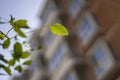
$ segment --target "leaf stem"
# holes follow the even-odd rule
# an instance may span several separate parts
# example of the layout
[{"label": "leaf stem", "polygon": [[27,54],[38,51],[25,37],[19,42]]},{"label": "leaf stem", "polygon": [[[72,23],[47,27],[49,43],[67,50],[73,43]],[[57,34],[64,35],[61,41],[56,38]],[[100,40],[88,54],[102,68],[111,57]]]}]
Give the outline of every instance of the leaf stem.
[{"label": "leaf stem", "polygon": [[[41,29],[37,29],[26,32],[24,33],[26,34],[37,31],[41,30],[43,27],[48,26],[50,25],[43,25],[39,28]],[[18,35],[14,35],[14,36],[9,39],[11,39],[15,37],[16,36],[20,36]]]},{"label": "leaf stem", "polygon": [[10,38],[5,34],[1,31],[0,31],[3,35],[4,34],[4,36],[8,39]]},{"label": "leaf stem", "polygon": [[48,26],[50,25],[43,25],[39,28],[41,29],[35,29],[24,33],[31,33],[32,32],[41,30],[43,27]]},{"label": "leaf stem", "polygon": [[13,28],[11,28],[11,30],[10,28],[6,34],[7,37],[9,33]]}]

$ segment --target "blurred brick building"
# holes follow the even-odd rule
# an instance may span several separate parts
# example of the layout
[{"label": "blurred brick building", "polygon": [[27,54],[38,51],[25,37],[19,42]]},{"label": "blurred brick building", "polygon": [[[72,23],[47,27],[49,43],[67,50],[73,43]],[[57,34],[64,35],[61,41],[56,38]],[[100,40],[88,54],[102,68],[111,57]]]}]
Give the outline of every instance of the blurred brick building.
[{"label": "blurred brick building", "polygon": [[[42,19],[42,24],[45,25],[41,30],[34,33],[30,41],[31,43],[31,48],[35,48],[40,45],[39,44],[43,46],[41,50],[37,50],[33,52],[33,61],[30,67],[32,73],[30,77],[30,80],[119,80],[120,72],[120,36],[119,37],[120,31],[120,1],[118,0],[46,0],[42,13],[40,15],[40,19]],[[51,33],[48,27],[48,25],[54,24],[55,23],[59,23],[63,25],[67,28],[69,32],[69,36],[61,37],[62,36],[57,36]]]}]

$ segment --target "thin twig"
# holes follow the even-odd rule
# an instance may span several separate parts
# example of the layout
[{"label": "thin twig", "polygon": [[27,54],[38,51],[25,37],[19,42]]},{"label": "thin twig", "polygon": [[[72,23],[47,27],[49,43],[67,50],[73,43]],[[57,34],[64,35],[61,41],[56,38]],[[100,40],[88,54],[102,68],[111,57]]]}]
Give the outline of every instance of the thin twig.
[{"label": "thin twig", "polygon": [[42,30],[43,28],[44,27],[49,25],[43,25],[39,28],[41,29],[35,29],[31,31],[26,32],[24,33],[29,33]]},{"label": "thin twig", "polygon": [[[26,34],[37,31],[41,30],[43,27],[47,26],[49,25],[44,25],[39,28],[41,29],[37,29],[26,32],[24,33]],[[16,36],[20,36],[18,35],[19,34],[15,35],[12,37],[8,39],[10,39],[14,38]]]},{"label": "thin twig", "polygon": [[0,32],[1,33],[8,39],[9,39],[9,37],[1,31]]},{"label": "thin twig", "polygon": [[37,31],[40,29],[36,29],[34,30],[32,30],[24,33],[26,34]]},{"label": "thin twig", "polygon": [[7,37],[8,35],[8,33],[14,28],[11,28],[11,30],[10,28],[6,34]]}]

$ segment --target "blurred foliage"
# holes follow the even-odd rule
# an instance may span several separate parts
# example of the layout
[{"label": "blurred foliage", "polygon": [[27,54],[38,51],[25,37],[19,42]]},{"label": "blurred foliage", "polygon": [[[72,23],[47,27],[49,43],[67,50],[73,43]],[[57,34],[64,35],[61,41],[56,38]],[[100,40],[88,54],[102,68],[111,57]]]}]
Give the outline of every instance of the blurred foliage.
[{"label": "blurred foliage", "polygon": [[2,45],[3,48],[5,49],[9,47],[10,43],[10,39],[6,39]]},{"label": "blurred foliage", "polygon": [[19,71],[17,72],[22,72],[22,67],[19,65],[15,67],[15,70]]},{"label": "blurred foliage", "polygon": [[26,61],[22,64],[26,65],[30,65],[31,61],[29,60]]},{"label": "blurred foliage", "polygon": [[[24,32],[20,29],[30,29],[28,25],[27,24],[27,20],[22,19],[16,20],[15,19],[11,14],[10,16],[10,20],[8,22],[4,22],[0,21],[0,24],[3,25],[7,23],[9,24],[11,28],[8,30],[6,34],[0,30],[0,46],[2,46],[3,50],[5,50],[9,49],[11,44],[11,41],[14,37],[14,41],[15,41],[13,45],[12,49],[10,53],[11,53],[12,59],[8,60],[4,58],[4,54],[1,54],[0,52],[0,62],[2,61],[4,63],[0,63],[0,69],[2,68],[7,73],[10,75],[12,75],[11,68],[12,67],[14,67],[14,71],[15,70],[19,72],[22,72],[23,71],[22,66],[23,65],[30,65],[31,61],[32,60],[29,60],[26,58],[30,57],[31,53],[30,55],[30,51],[23,51],[23,47],[25,43],[26,45],[26,41],[25,40],[22,44],[18,39],[19,35],[21,38],[25,38],[27,37],[25,32]],[[69,34],[67,30],[63,25],[59,24],[52,24],[54,25],[50,25],[50,27],[49,27],[52,33],[56,35],[64,36]],[[16,62],[20,62],[20,59],[27,59],[27,60],[24,61],[22,65],[17,65],[16,67]],[[10,34],[10,33],[13,30],[15,32],[17,33],[12,37],[9,37],[8,34]],[[40,45],[36,48],[39,49],[40,49],[43,47]],[[31,49],[31,51],[36,50],[36,49]],[[2,75],[5,73],[0,73],[0,75]]]},{"label": "blurred foliage", "polygon": [[0,39],[3,40],[4,40],[5,36],[5,34],[4,33],[0,31]]},{"label": "blurred foliage", "polygon": [[[0,30],[0,39],[1,41],[0,46],[2,46],[3,50],[7,50],[7,49],[9,50],[11,43],[11,42],[14,37],[15,40],[13,41],[15,41],[13,45],[12,49],[10,53],[12,55],[12,59],[8,60],[4,58],[4,54],[1,54],[0,52],[0,61],[2,61],[2,63],[0,63],[0,68],[1,68],[5,71],[10,75],[12,74],[11,67],[16,67],[13,69],[19,71],[17,72],[22,72],[23,68],[22,70],[22,66],[18,65],[20,66],[16,66],[16,62],[20,62],[20,59],[25,59],[29,57],[31,56],[29,55],[31,55],[29,51],[23,51],[23,46],[24,46],[20,41],[19,39],[18,41],[18,36],[22,37],[20,38],[25,38],[27,37],[25,33],[21,30],[22,28],[26,29],[30,29],[27,24],[27,20],[22,19],[18,20],[15,20],[11,14],[10,16],[10,20],[8,22],[4,22],[0,21],[0,25],[1,24],[0,26],[5,24],[6,24],[6,23],[10,25],[11,28],[8,30],[6,34]],[[17,33],[12,37],[10,37],[8,36],[12,30],[15,32]],[[5,73],[0,73],[2,75]]]}]

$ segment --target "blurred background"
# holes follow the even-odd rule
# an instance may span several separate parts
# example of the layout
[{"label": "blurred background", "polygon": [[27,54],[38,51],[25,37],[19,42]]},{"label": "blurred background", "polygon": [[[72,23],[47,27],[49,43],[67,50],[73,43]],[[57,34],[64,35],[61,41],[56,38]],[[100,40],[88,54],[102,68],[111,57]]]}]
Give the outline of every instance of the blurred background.
[{"label": "blurred background", "polygon": [[[32,62],[30,66],[28,67],[28,71],[23,73],[19,75],[14,76],[11,80],[120,80],[120,61],[119,63],[120,57],[120,35],[119,37],[120,31],[120,0],[43,0],[43,1],[35,3],[33,2],[34,5],[31,6],[30,10],[35,9],[32,7],[38,3],[40,4],[38,6],[40,10],[37,11],[37,18],[40,20],[37,22],[41,24],[35,26],[38,26],[38,30],[34,32],[34,33],[30,35],[29,42],[31,44],[31,48],[37,50],[32,51],[32,59],[31,57]],[[58,23],[63,25],[68,29],[69,33],[69,35],[64,37],[55,35],[50,32],[48,25],[55,24],[53,23]],[[36,49],[39,45],[43,45],[41,49]],[[42,29],[39,30],[39,26],[43,26]]]}]

